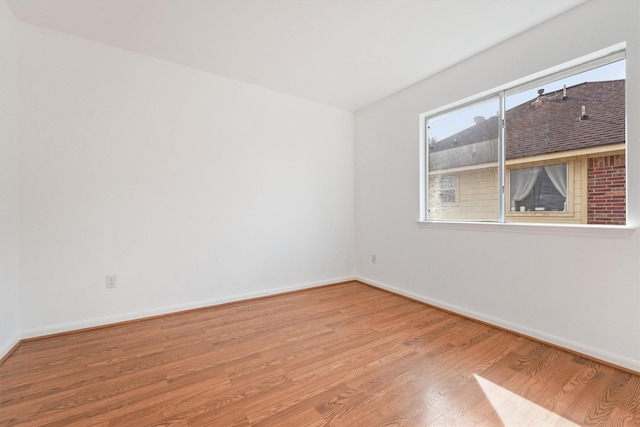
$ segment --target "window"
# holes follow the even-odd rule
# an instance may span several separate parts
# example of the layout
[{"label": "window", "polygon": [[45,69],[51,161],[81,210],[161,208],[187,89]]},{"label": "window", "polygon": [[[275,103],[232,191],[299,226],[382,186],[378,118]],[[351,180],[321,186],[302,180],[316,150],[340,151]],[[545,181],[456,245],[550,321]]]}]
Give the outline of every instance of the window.
[{"label": "window", "polygon": [[[499,97],[492,97],[469,105],[465,108],[441,115],[429,118],[427,122],[428,146],[429,196],[428,206],[430,219],[439,220],[489,221],[499,219],[498,200],[499,196],[497,188],[499,156],[499,138],[500,128],[497,113],[499,109]],[[450,177],[444,185],[443,179],[455,173],[456,196],[455,202],[451,202],[453,181]],[[493,115],[486,119],[487,111],[493,111]]]},{"label": "window", "polygon": [[558,211],[563,212],[567,210],[567,191],[568,187],[567,182],[567,163],[560,163],[543,166],[539,166],[520,168],[510,170],[509,177],[510,199],[511,211],[519,212],[534,211]]},{"label": "window", "polygon": [[611,49],[605,53],[529,82],[504,89],[456,107],[443,109],[421,116],[424,138],[423,144],[424,198],[422,219],[432,221],[530,222],[626,225],[626,147],[625,70],[624,51]]},{"label": "window", "polygon": [[452,205],[456,203],[457,199],[457,175],[444,175],[440,176],[439,183],[439,190],[438,194],[439,198],[439,202],[443,205]]}]

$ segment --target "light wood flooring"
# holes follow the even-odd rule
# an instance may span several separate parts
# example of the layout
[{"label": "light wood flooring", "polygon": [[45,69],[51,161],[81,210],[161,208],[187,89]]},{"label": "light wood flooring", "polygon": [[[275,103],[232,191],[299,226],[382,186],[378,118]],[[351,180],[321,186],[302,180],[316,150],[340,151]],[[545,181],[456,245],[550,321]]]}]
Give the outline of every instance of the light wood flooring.
[{"label": "light wood flooring", "polygon": [[341,284],[25,342],[0,367],[0,426],[421,426],[451,426],[640,425],[640,377],[477,322],[356,282]]}]

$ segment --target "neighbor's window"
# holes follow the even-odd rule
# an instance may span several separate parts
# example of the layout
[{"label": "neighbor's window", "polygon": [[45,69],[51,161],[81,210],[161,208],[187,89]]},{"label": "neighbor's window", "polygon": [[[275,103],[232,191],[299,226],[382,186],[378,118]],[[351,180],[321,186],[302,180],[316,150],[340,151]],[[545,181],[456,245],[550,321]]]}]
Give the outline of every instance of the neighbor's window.
[{"label": "neighbor's window", "polygon": [[[428,147],[428,199],[429,218],[435,220],[494,221],[499,218],[497,181],[498,177],[500,125],[497,115],[499,110],[499,97],[494,97],[471,104],[464,108],[430,118],[427,123]],[[451,176],[455,173],[455,194],[452,190],[454,182]],[[487,115],[487,111],[493,111],[492,116]]]},{"label": "neighbor's window", "polygon": [[511,169],[509,173],[510,200],[511,210],[516,212],[537,211],[565,212],[567,208],[567,191],[568,187],[567,162],[548,165]]},{"label": "neighbor's window", "polygon": [[439,202],[443,205],[451,205],[456,203],[457,199],[457,175],[441,175],[438,181],[439,189],[438,193],[439,197]]},{"label": "neighbor's window", "polygon": [[625,68],[624,52],[619,51],[606,56],[495,94],[461,106],[422,116],[425,127],[425,211],[422,218],[432,221],[540,222],[550,223],[624,225],[626,221],[626,157]]}]

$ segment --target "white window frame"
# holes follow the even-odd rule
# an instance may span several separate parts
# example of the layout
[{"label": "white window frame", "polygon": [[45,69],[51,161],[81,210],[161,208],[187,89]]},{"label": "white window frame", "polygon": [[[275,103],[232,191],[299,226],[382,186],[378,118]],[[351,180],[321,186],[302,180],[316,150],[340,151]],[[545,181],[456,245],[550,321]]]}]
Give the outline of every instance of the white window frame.
[{"label": "white window frame", "polygon": [[[549,213],[553,215],[561,215],[570,212],[570,205],[571,207],[570,198],[572,195],[571,188],[568,183],[575,179],[570,172],[570,161],[566,160],[562,160],[544,164],[528,164],[509,167],[505,169],[505,174],[506,178],[509,182],[508,188],[505,188],[505,201],[508,202],[508,215],[522,215],[531,214],[531,212],[542,212]],[[536,168],[543,168],[546,166],[558,165],[562,164],[566,166],[565,175],[565,184],[567,186],[564,205],[564,209],[561,211],[536,210],[532,211],[520,210],[514,210],[510,207],[513,203],[511,198],[512,176],[513,172],[525,169]]]},{"label": "white window frame", "polygon": [[[505,150],[505,118],[506,110],[505,105],[507,96],[527,90],[601,66],[621,60],[626,59],[626,43],[623,42],[588,55],[551,68],[445,106],[424,113],[419,116],[420,132],[420,179],[419,184],[420,198],[418,223],[428,223],[441,224],[445,223],[460,224],[492,224],[507,225],[506,218],[507,205],[506,201],[509,197],[505,192],[506,167]],[[458,110],[491,97],[499,97],[501,126],[499,144],[499,174],[497,191],[499,192],[499,220],[479,223],[471,223],[463,221],[455,221],[431,220],[428,216],[429,178],[428,159],[427,124],[429,118]],[[628,191],[627,187],[627,195],[625,199],[627,204],[627,218],[626,225],[608,226],[608,228],[629,228]],[[532,225],[551,226],[560,225],[570,227],[576,225],[566,224],[556,224],[534,223]],[[595,225],[586,225],[590,228],[595,228]]]}]

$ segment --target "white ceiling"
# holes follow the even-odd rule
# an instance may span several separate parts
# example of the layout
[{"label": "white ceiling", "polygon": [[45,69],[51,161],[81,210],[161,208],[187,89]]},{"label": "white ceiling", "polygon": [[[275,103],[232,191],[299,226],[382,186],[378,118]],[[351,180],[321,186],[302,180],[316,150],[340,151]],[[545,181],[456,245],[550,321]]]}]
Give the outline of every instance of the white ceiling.
[{"label": "white ceiling", "polygon": [[371,104],[569,9],[587,0],[6,0],[17,18],[26,22],[155,57],[307,99],[353,111]]}]

